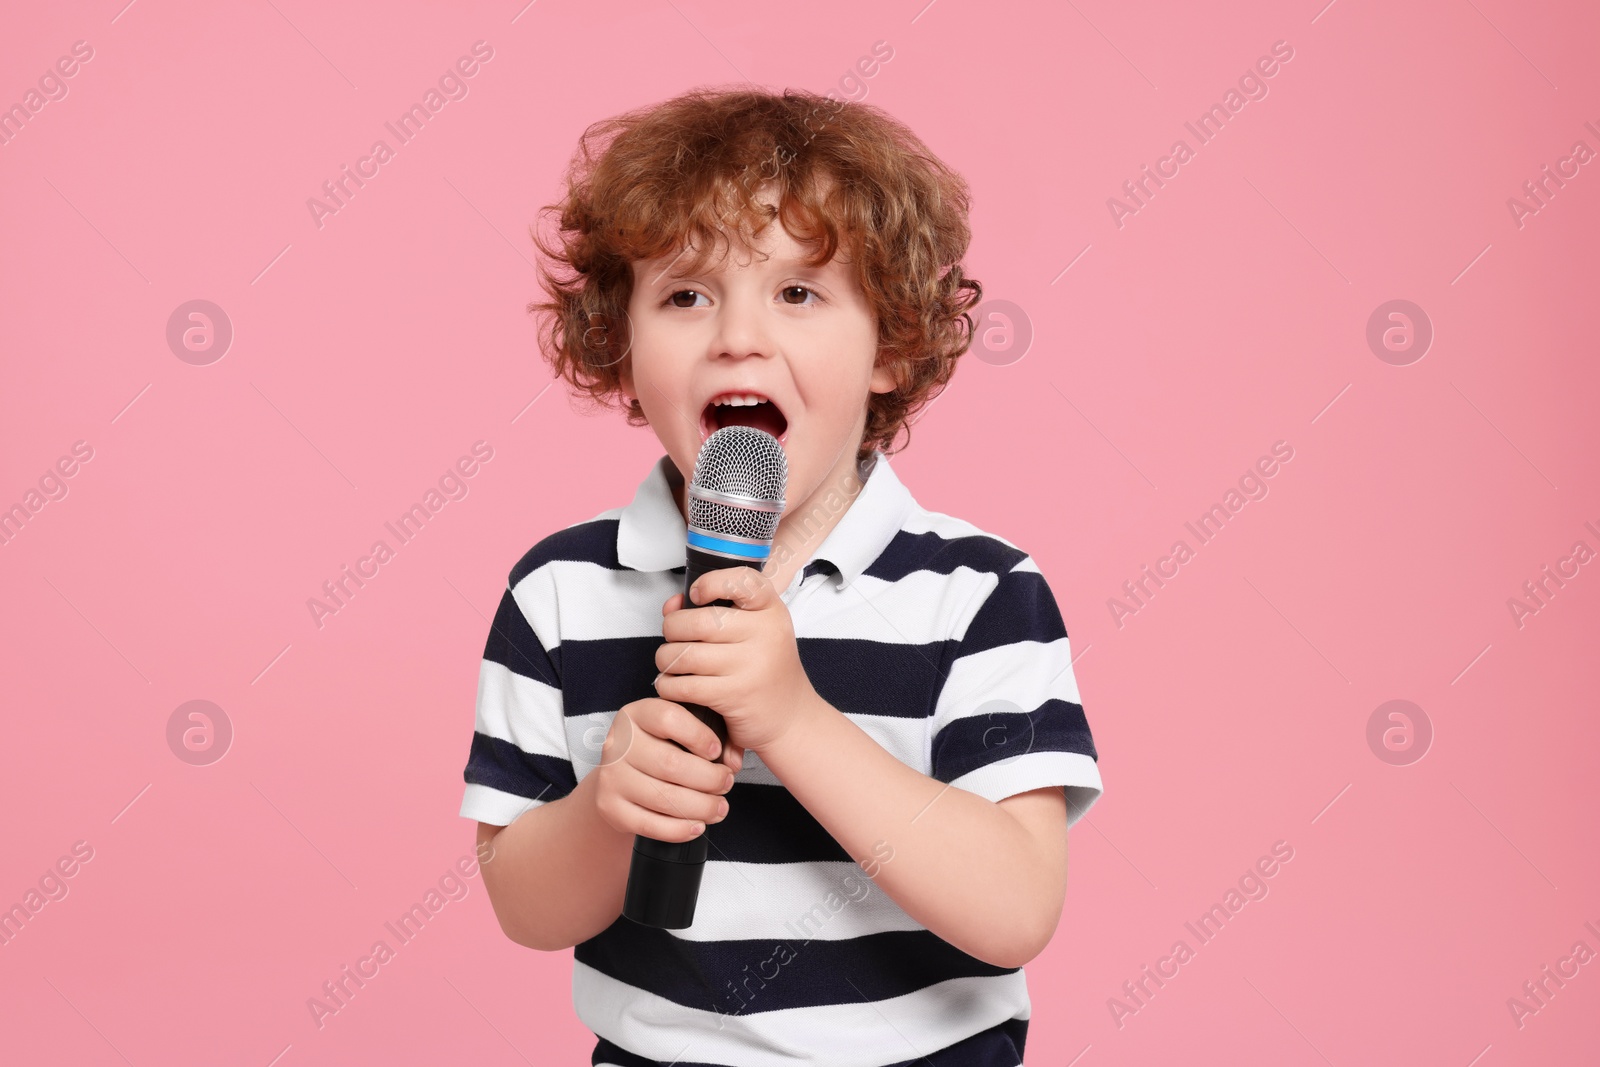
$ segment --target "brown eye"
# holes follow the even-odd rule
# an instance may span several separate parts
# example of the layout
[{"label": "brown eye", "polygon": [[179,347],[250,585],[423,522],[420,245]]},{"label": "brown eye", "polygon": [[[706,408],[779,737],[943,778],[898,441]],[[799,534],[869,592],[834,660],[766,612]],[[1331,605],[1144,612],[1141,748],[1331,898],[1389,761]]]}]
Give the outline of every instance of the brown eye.
[{"label": "brown eye", "polygon": [[[668,298],[668,302],[673,306],[681,308],[691,308],[695,306],[694,300],[701,296],[696,291],[687,289],[672,293]],[[686,303],[681,302],[680,298],[688,297],[690,302]]]},{"label": "brown eye", "polygon": [[[792,304],[805,304],[805,294],[813,294],[813,291],[804,286],[791,286],[785,288],[783,291],[786,302]],[[791,294],[800,294],[800,299],[796,300],[789,299]]]}]

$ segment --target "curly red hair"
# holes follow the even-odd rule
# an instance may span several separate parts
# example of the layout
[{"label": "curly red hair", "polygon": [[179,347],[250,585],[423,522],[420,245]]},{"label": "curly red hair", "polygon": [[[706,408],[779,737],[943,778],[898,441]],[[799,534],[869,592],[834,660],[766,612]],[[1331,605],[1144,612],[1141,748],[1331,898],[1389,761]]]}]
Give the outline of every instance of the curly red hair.
[{"label": "curly red hair", "polygon": [[[568,168],[564,200],[539,212],[558,216],[558,229],[549,241],[532,231],[543,260],[538,270],[550,300],[527,305],[540,320],[539,343],[545,358],[576,393],[603,407],[623,407],[619,367],[629,348],[626,310],[633,292],[632,263],[693,248],[696,269],[735,240],[745,249],[775,216],[794,239],[814,248],[811,264],[820,265],[843,252],[879,322],[878,366],[892,365],[897,388],[871,396],[859,459],[880,447],[887,453],[918,412],[950,381],[957,358],[970,347],[976,322],[968,312],[982,299],[981,283],[963,273],[961,261],[970,243],[968,186],[905,126],[877,107],[792,89],[779,93],[743,87],[734,89],[702,88],[595,123],[586,130]],[[625,404],[629,425],[648,424],[636,399]],[[759,188],[774,187],[776,207],[755,199]]]}]

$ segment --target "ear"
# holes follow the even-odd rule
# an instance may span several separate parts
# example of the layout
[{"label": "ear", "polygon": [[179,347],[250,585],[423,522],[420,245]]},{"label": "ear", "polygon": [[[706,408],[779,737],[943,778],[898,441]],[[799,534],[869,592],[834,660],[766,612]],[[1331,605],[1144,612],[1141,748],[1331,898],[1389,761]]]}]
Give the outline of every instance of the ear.
[{"label": "ear", "polygon": [[876,394],[881,394],[894,391],[899,385],[896,367],[885,363],[880,360],[874,367],[869,383],[869,391]]}]

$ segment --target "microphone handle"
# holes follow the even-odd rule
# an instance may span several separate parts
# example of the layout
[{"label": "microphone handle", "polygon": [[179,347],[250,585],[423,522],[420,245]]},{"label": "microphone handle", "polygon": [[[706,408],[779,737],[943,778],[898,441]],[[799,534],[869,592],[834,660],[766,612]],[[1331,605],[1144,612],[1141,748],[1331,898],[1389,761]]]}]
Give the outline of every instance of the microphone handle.
[{"label": "microphone handle", "polygon": [[[666,929],[681,929],[692,925],[709,844],[706,831],[696,838],[681,842],[666,842],[636,834],[622,915],[644,925]],[[766,560],[734,560],[686,545],[685,606],[735,606],[733,600],[719,599],[704,605],[695,605],[687,598],[690,587],[705,572],[741,565],[759,570]],[[683,702],[683,707],[714,731],[722,747],[716,762],[723,762],[728,740],[726,722],[718,712],[698,704]]]}]

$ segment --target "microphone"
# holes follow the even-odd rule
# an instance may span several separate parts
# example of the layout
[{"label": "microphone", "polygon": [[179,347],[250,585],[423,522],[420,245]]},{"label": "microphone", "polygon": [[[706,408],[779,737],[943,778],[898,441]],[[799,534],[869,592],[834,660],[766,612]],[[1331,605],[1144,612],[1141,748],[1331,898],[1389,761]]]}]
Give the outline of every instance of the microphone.
[{"label": "microphone", "polygon": [[[687,598],[690,587],[703,573],[740,564],[759,570],[769,556],[785,502],[788,457],[774,435],[750,426],[730,425],[714,431],[703,444],[686,494],[688,511],[685,585],[685,607],[697,606]],[[687,842],[665,842],[636,834],[623,909],[624,916],[646,926],[678,930],[692,925],[709,845],[706,832]],[[725,720],[716,710],[686,702],[683,706],[714,731],[725,752],[728,736]],[[735,606],[732,600],[718,599],[705,606]]]}]

